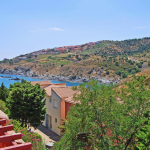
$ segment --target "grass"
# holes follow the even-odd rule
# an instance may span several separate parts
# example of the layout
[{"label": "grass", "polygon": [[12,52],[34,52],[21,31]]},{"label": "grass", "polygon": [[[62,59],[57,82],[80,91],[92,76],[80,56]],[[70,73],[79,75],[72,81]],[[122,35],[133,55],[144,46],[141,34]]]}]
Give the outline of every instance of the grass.
[{"label": "grass", "polygon": [[47,54],[45,55],[38,55],[36,59],[37,60],[43,59],[47,59],[47,57],[51,55]]},{"label": "grass", "polygon": [[51,62],[40,62],[40,64],[49,64]]},{"label": "grass", "polygon": [[103,42],[101,43],[96,45],[92,48],[90,48],[80,53],[81,54],[85,54],[83,55],[87,54],[91,54],[97,51],[100,51],[102,48],[107,47],[114,44],[116,42]]},{"label": "grass", "polygon": [[54,60],[56,61],[52,61],[56,63],[56,65],[67,65],[73,62],[70,61],[68,60]]}]

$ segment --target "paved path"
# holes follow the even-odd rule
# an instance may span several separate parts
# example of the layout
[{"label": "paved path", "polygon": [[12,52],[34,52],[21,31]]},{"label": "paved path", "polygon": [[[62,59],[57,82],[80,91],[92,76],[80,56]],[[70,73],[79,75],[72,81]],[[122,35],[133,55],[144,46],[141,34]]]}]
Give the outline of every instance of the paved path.
[{"label": "paved path", "polygon": [[140,61],[136,60],[137,59],[129,58],[128,56],[128,60],[130,60],[140,63]]},{"label": "paved path", "polygon": [[35,132],[41,135],[45,144],[54,143],[60,140],[61,137],[49,129],[42,125],[40,125],[35,131],[32,127],[31,130],[31,131]]}]

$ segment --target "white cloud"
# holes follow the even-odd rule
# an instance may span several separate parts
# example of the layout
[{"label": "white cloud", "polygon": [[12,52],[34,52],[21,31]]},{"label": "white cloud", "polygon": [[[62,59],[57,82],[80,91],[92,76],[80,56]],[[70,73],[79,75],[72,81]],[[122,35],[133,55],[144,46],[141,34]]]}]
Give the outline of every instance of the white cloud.
[{"label": "white cloud", "polygon": [[63,31],[65,30],[60,28],[54,27],[52,28],[43,29],[37,30],[32,30],[29,32],[48,32],[52,30],[59,31]]},{"label": "white cloud", "polygon": [[139,26],[137,27],[133,27],[133,29],[145,29],[146,27],[145,26],[141,27],[143,26]]},{"label": "white cloud", "polygon": [[64,31],[64,29],[59,28],[55,27],[54,28],[50,28],[50,29],[58,31]]}]

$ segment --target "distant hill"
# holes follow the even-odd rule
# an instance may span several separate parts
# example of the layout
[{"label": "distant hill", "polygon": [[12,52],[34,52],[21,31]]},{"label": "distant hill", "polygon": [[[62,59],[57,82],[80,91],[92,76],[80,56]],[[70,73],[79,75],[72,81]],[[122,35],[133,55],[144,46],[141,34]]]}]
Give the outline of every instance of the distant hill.
[{"label": "distant hill", "polygon": [[137,73],[148,68],[150,63],[150,38],[144,38],[140,39],[132,39],[121,41],[111,41],[107,40],[95,42],[90,42],[85,44],[73,46],[67,46],[51,49],[45,49],[29,53],[30,54],[21,55],[10,60],[6,59],[0,62],[0,67],[8,69],[9,68],[29,68],[38,74],[55,75],[76,78],[82,78],[82,77],[99,79],[100,78],[115,78],[116,76],[120,78],[125,78],[129,75]]}]

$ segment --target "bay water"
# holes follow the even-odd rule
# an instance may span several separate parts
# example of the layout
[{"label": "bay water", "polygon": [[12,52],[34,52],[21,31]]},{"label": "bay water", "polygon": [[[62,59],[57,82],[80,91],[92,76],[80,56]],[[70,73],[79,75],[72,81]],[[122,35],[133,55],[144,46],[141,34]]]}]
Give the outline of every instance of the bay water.
[{"label": "bay water", "polygon": [[[0,74],[0,76],[5,76],[3,77],[7,76],[11,76],[12,78],[4,78],[0,77],[0,86],[2,82],[4,83],[5,87],[9,88],[10,84],[14,84],[16,82],[21,82],[21,80],[10,80],[10,79],[14,78],[18,77],[16,78],[23,79],[29,81],[45,81],[41,79],[35,79],[30,77],[26,77],[17,75],[10,75]],[[55,84],[56,83],[66,83],[66,86],[77,86],[81,84],[79,83],[69,82],[63,81],[65,82],[61,81],[56,81],[50,80],[51,82]]]}]

